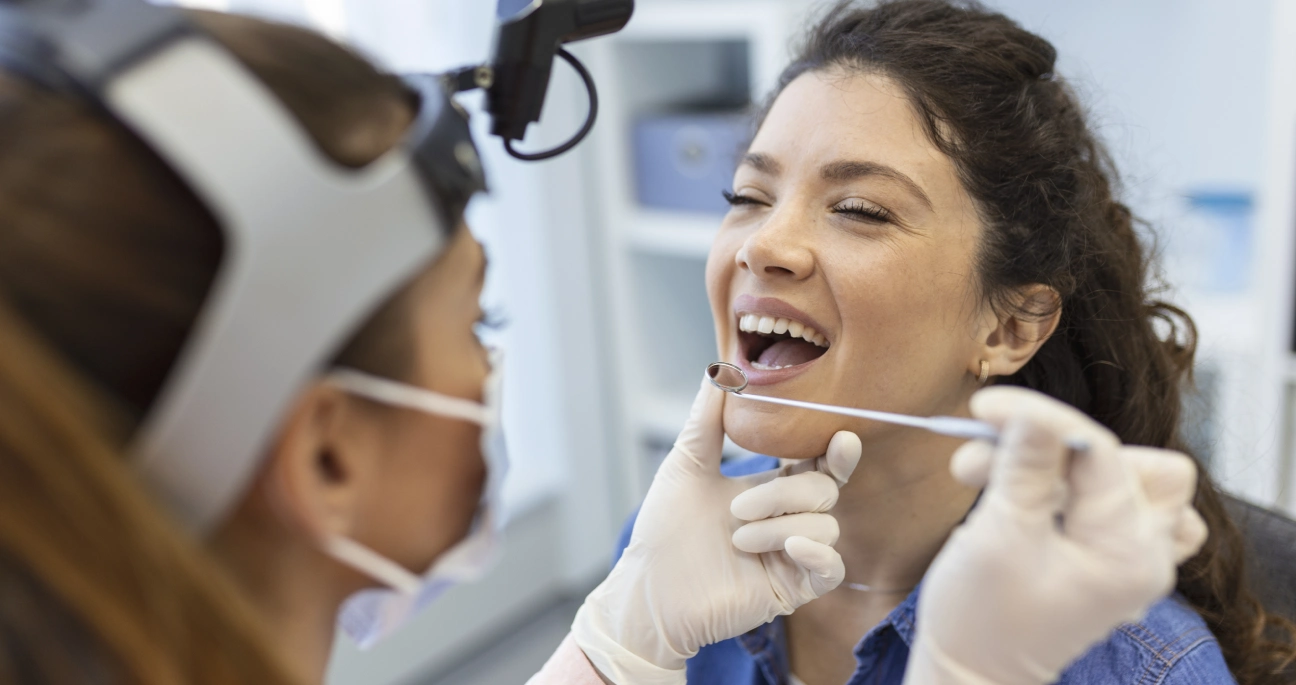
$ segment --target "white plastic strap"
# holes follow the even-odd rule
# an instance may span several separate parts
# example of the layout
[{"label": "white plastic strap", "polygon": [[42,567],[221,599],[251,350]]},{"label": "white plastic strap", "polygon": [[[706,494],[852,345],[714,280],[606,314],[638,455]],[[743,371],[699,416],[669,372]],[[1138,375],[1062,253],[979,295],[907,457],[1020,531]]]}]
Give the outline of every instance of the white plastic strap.
[{"label": "white plastic strap", "polygon": [[422,589],[422,580],[409,570],[354,541],[339,535],[324,539],[324,550],[335,559],[372,578],[380,581],[405,595],[415,595]]},{"label": "white plastic strap", "polygon": [[218,219],[225,236],[223,261],[201,315],[133,447],[138,471],[153,490],[161,494],[182,522],[199,532],[217,523],[243,492],[290,403],[325,368],[332,354],[375,308],[434,259],[447,239],[439,215],[405,149],[396,149],[361,170],[342,168],[323,155],[281,101],[236,59],[210,39],[198,36],[182,39],[118,77],[105,89],[104,102],[180,175]]},{"label": "white plastic strap", "polygon": [[326,381],[350,393],[386,404],[446,417],[455,418],[486,426],[493,420],[490,409],[484,404],[397,382],[351,369],[337,369],[327,374]]}]

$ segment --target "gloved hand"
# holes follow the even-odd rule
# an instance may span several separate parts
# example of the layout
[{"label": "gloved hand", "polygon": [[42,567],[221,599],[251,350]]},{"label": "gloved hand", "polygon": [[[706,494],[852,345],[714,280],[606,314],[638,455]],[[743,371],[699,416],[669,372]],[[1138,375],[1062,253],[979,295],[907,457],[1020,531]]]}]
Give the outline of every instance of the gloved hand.
[{"label": "gloved hand", "polygon": [[590,594],[573,623],[573,637],[590,660],[609,681],[622,685],[680,684],[685,682],[685,661],[704,646],[740,635],[835,589],[844,577],[843,561],[832,547],[840,534],[836,520],[826,512],[836,504],[839,488],[852,473],[860,457],[860,441],[853,433],[843,432],[833,436],[825,456],[784,469],[733,479],[721,475],[722,417],[725,394],[704,380],[684,429],[657,472],[639,514],[629,545],[608,578]]},{"label": "gloved hand", "polygon": [[[972,414],[1001,428],[1000,444],[969,443],[956,452],[950,466],[956,477],[972,486],[987,486],[967,521],[955,531],[926,574],[918,609],[917,634],[905,680],[908,685],[964,684],[1037,685],[1054,682],[1065,667],[1123,622],[1140,619],[1150,606],[1173,591],[1177,565],[1196,552],[1207,537],[1205,524],[1191,505],[1196,483],[1196,468],[1188,456],[1164,450],[1122,446],[1116,436],[1078,410],[1038,393],[1018,388],[1000,387],[981,391],[971,399]],[[1079,438],[1090,446],[1069,459],[1064,440]]]}]

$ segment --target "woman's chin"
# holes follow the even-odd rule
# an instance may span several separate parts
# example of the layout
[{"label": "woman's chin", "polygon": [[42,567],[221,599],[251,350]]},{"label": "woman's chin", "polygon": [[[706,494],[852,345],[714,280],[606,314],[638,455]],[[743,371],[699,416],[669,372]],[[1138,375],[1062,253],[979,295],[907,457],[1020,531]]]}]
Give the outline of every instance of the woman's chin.
[{"label": "woman's chin", "polygon": [[779,407],[762,406],[758,408],[736,407],[727,402],[724,412],[724,429],[729,438],[740,447],[755,453],[786,459],[798,460],[815,458],[823,455],[836,429],[820,421],[806,418],[805,412]]}]

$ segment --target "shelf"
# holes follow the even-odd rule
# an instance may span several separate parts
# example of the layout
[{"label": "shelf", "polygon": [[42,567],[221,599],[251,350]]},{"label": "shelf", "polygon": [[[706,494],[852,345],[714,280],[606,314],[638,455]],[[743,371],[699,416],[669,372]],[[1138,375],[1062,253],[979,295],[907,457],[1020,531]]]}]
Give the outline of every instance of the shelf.
[{"label": "shelf", "polygon": [[634,215],[628,235],[628,242],[634,249],[655,254],[705,260],[722,219],[719,215],[641,211]]},{"label": "shelf", "polygon": [[629,24],[610,43],[630,44],[648,42],[741,40],[750,44],[750,69],[752,92],[759,100],[776,86],[779,75],[792,56],[790,50],[793,34],[805,17],[795,3],[784,0],[712,0],[704,3],[694,0],[659,0],[655,2],[641,2]]}]

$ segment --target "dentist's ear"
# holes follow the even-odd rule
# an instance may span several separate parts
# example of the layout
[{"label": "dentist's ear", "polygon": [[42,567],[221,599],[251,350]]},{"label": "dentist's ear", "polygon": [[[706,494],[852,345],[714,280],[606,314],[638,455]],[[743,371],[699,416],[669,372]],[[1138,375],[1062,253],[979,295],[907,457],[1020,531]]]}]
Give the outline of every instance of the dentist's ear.
[{"label": "dentist's ear", "polygon": [[997,311],[988,304],[985,308],[978,337],[981,343],[977,358],[969,360],[969,372],[974,376],[981,376],[983,360],[987,365],[987,375],[991,377],[1012,375],[1026,365],[1057,328],[1062,314],[1061,297],[1053,288],[1040,284],[1032,284],[1021,288],[1012,296],[1012,311]]},{"label": "dentist's ear", "polygon": [[340,389],[321,382],[313,384],[301,393],[281,424],[277,439],[268,451],[258,485],[276,514],[288,526],[316,539],[331,535],[350,535],[358,524],[364,483],[373,477],[379,447],[372,442],[380,439],[381,431],[374,426],[373,410]]}]

